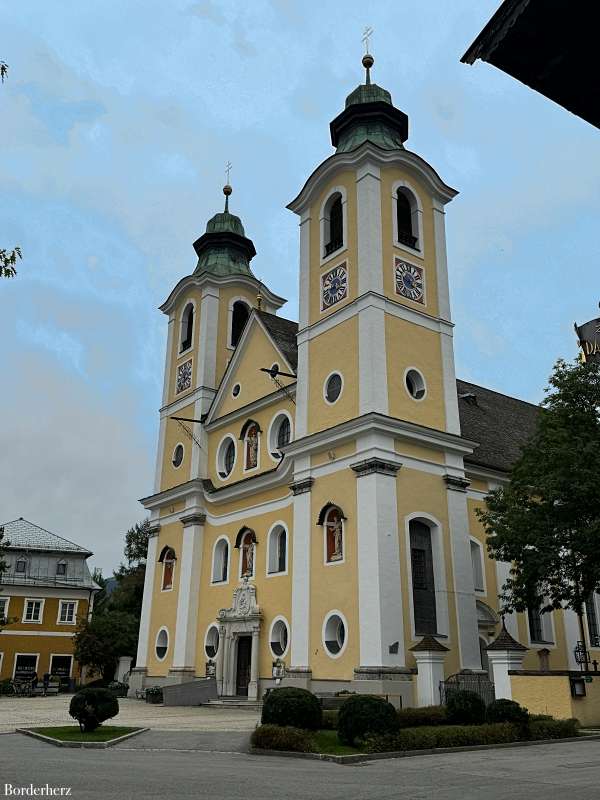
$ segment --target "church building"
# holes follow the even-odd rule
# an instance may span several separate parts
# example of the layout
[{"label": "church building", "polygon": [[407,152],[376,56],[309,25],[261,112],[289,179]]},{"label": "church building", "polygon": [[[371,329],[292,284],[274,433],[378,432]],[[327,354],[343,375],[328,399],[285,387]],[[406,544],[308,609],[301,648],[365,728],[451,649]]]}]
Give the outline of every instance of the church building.
[{"label": "church building", "polygon": [[[299,321],[290,321],[277,313],[286,301],[256,279],[250,265],[256,250],[239,217],[230,211],[232,187],[225,185],[225,209],[212,218],[194,245],[198,266],[175,286],[161,307],[169,322],[155,482],[152,494],[141,501],[152,517],[137,660],[130,687],[181,683],[214,675],[219,696],[260,698],[276,681],[318,692],[352,691],[385,694],[397,705],[423,704],[425,695],[417,693],[415,675],[450,676],[464,669],[482,673],[488,670],[488,646],[501,633],[498,594],[510,567],[487,558],[484,533],[476,514],[488,491],[504,482],[522,444],[534,430],[538,407],[456,378],[445,237],[446,208],[457,194],[423,158],[407,149],[408,116],[393,105],[390,93],[370,80],[373,57],[366,55],[366,80],[347,96],[344,110],[329,124],[334,153],[316,168],[288,207],[299,222]],[[535,609],[506,617],[506,630],[523,648],[525,669],[573,669],[578,620],[572,612],[545,614]],[[587,605],[591,646],[599,646],[596,597]]]}]

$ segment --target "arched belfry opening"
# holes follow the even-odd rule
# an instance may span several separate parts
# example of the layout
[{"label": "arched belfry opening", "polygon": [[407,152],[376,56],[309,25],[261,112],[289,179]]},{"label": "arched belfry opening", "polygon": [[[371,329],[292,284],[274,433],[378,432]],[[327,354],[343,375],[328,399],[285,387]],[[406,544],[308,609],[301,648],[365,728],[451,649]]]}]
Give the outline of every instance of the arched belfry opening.
[{"label": "arched belfry opening", "polygon": [[231,336],[230,343],[232,347],[236,347],[240,339],[250,314],[250,310],[247,304],[242,301],[236,301],[233,306],[232,313]]}]

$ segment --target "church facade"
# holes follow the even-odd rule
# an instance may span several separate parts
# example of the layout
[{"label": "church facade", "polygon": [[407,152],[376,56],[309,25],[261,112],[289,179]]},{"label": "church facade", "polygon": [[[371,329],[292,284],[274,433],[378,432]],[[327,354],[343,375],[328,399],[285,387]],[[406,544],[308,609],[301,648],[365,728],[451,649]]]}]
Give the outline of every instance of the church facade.
[{"label": "church facade", "polygon": [[[131,686],[181,682],[214,675],[219,695],[260,697],[276,678],[320,692],[342,690],[383,693],[407,706],[418,702],[413,681],[422,640],[438,645],[443,674],[487,670],[486,646],[501,632],[497,597],[509,567],[486,557],[485,535],[475,513],[489,491],[504,482],[521,444],[534,429],[537,407],[455,378],[445,234],[446,207],[457,194],[423,158],[407,149],[408,118],[392,104],[390,93],[370,81],[371,56],[365,56],[366,82],[353,91],[330,127],[335,152],[315,169],[288,208],[298,216],[300,231],[298,323],[277,315],[285,301],[256,280],[249,265],[256,251],[239,218],[229,211],[230,186],[225,186],[225,211],[214,216],[194,245],[198,258],[196,270],[177,284],[161,308],[168,319],[168,339],[154,492],[142,501],[152,520],[137,660]],[[572,669],[578,622],[570,611],[541,615],[534,609],[506,618],[507,631],[527,648],[524,664],[527,669]],[[599,645],[595,599],[587,608],[591,642]]]}]

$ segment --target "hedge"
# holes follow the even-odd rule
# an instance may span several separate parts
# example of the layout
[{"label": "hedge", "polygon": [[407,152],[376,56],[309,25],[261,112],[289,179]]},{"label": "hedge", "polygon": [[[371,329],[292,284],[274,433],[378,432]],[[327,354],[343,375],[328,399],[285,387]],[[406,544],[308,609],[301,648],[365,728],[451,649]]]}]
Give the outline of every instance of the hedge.
[{"label": "hedge", "polygon": [[448,724],[446,707],[442,706],[427,706],[425,707],[400,709],[397,713],[399,728],[410,728],[424,726],[431,726],[444,725]]},{"label": "hedge", "polygon": [[558,720],[553,719],[543,720],[534,720],[529,723],[530,738],[536,740],[550,739],[569,738],[577,736],[580,724],[578,720],[574,718]]},{"label": "hedge", "polygon": [[338,710],[336,709],[334,710],[323,710],[322,715],[322,721],[321,728],[327,730],[337,730],[338,720]]},{"label": "hedge", "polygon": [[388,702],[382,698],[374,695],[356,695],[347,699],[340,709],[338,715],[338,738],[341,743],[352,746],[357,740],[361,740],[368,734],[390,734],[396,731],[398,727],[397,717],[395,708]]},{"label": "hedge", "polygon": [[251,745],[256,748],[285,751],[300,752],[304,753],[317,752],[317,748],[312,736],[308,731],[292,727],[286,727],[270,724],[263,724],[256,728],[251,735]]},{"label": "hedge", "polygon": [[364,744],[366,753],[413,750],[467,746],[502,743],[515,741],[519,738],[517,728],[509,723],[489,724],[462,726],[426,726],[410,729],[401,729],[396,734],[386,735],[370,735],[365,738]]},{"label": "hedge", "polygon": [[507,699],[502,698],[493,701],[487,708],[486,715],[487,722],[491,723],[502,722],[509,722],[521,726],[526,726],[529,719],[529,712],[517,702]]},{"label": "hedge", "polygon": [[486,706],[484,701],[477,693],[467,690],[455,690],[448,692],[446,700],[447,716],[448,723],[456,725],[474,725],[483,724],[486,719]]},{"label": "hedge", "polygon": [[264,701],[261,719],[262,724],[277,725],[283,727],[292,727],[311,730],[317,730],[321,727],[322,719],[322,711],[320,703],[316,696],[304,689],[293,687],[281,687],[270,691]]}]

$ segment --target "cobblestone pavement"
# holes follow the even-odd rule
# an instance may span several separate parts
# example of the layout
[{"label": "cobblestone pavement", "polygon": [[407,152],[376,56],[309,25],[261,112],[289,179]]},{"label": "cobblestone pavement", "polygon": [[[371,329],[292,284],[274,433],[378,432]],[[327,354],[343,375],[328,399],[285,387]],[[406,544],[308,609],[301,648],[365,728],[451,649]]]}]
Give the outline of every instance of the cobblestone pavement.
[{"label": "cobblestone pavement", "polygon": [[[202,707],[165,707],[127,698],[119,699],[120,712],[118,716],[111,720],[111,724],[122,725],[137,725],[155,730],[176,731],[237,731],[241,732],[253,730],[259,720],[259,714],[254,711],[239,709],[226,709]],[[63,725],[73,722],[68,712],[71,694],[46,697],[26,698],[0,697],[0,733],[14,732],[15,728],[49,725]]]}]

